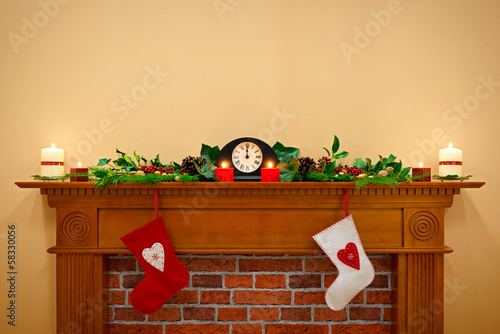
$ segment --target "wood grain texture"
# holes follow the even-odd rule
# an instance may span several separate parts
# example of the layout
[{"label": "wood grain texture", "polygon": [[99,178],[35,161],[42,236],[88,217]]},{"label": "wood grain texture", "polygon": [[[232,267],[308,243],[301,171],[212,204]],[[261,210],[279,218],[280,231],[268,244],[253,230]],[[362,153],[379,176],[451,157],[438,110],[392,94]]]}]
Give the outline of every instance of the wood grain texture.
[{"label": "wood grain texture", "polygon": [[356,190],[354,183],[265,183],[256,182],[234,183],[197,183],[193,184],[167,183],[154,186],[140,185],[119,185],[102,190],[87,182],[17,182],[20,188],[38,188],[47,198],[49,206],[57,208],[56,245],[48,250],[57,255],[58,333],[73,333],[71,325],[82,333],[105,333],[107,329],[106,273],[106,254],[124,254],[129,252],[121,242],[120,237],[154,219],[154,188],[159,190],[159,214],[163,217],[175,250],[179,253],[210,254],[321,254],[320,250],[311,237],[344,217],[344,193],[349,192],[349,211],[353,216],[366,252],[373,254],[393,254],[393,268],[394,308],[392,329],[394,333],[443,333],[443,313],[434,308],[443,301],[444,278],[443,255],[453,250],[444,245],[444,209],[452,205],[454,196],[464,188],[479,188],[485,184],[481,182],[431,182],[403,183],[396,187],[370,187]]}]

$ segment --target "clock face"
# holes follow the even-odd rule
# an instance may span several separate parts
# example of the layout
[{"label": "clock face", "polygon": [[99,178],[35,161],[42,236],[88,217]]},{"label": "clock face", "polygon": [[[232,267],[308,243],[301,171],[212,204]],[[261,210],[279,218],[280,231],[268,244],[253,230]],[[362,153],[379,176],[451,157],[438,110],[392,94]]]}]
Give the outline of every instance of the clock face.
[{"label": "clock face", "polygon": [[215,165],[220,169],[224,163],[227,168],[234,168],[234,181],[261,181],[261,168],[268,165],[270,162],[275,167],[279,162],[278,158],[271,146],[259,139],[251,137],[244,137],[242,138],[235,139],[225,145],[218,154]]},{"label": "clock face", "polygon": [[251,173],[257,170],[261,166],[263,159],[263,154],[261,148],[256,144],[252,142],[242,142],[235,147],[233,151],[232,158],[232,162],[235,168],[244,173]]}]

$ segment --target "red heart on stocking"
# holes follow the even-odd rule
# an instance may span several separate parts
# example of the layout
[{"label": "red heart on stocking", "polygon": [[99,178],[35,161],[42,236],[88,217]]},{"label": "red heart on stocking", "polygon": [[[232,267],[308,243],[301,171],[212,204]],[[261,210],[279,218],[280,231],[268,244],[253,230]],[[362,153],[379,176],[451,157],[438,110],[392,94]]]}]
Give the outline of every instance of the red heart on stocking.
[{"label": "red heart on stocking", "polygon": [[337,255],[339,260],[343,263],[355,269],[360,270],[360,266],[359,257],[357,246],[353,243],[351,242],[346,245],[345,249],[342,249],[338,251]]}]

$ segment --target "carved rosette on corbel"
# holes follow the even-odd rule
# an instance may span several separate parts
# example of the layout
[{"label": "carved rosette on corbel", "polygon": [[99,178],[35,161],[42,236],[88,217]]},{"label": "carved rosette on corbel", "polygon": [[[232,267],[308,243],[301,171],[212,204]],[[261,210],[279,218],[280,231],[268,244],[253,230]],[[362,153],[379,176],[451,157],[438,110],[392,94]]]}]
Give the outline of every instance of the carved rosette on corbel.
[{"label": "carved rosette on corbel", "polygon": [[97,247],[97,209],[79,209],[75,210],[67,209],[58,209],[57,214],[57,221],[58,225],[57,232],[57,247]]},{"label": "carved rosette on corbel", "polygon": [[425,210],[413,209],[405,209],[405,228],[404,243],[406,247],[417,247],[432,248],[444,246],[444,216],[443,209],[439,208],[435,209],[430,208]]}]

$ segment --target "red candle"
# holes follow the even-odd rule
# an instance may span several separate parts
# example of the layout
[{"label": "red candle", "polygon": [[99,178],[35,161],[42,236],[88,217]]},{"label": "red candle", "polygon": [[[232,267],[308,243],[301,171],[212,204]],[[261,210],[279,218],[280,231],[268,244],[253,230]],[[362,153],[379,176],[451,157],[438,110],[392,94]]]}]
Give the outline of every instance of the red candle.
[{"label": "red candle", "polygon": [[261,171],[261,182],[280,182],[280,169],[278,168],[272,168],[272,163],[269,163],[269,168],[262,168]]},{"label": "red candle", "polygon": [[234,182],[234,169],[232,168],[225,168],[226,163],[222,163],[222,168],[216,168],[215,171],[215,176],[222,182]]},{"label": "red candle", "polygon": [[78,168],[70,168],[70,175],[71,173],[70,180],[72,182],[87,182],[88,180],[88,168],[81,168],[81,163],[78,163]]},{"label": "red candle", "polygon": [[420,163],[420,167],[418,168],[412,168],[412,180],[415,182],[430,182],[431,180],[431,168],[424,168],[422,167],[422,163]]}]

